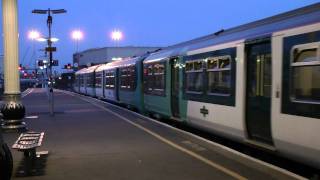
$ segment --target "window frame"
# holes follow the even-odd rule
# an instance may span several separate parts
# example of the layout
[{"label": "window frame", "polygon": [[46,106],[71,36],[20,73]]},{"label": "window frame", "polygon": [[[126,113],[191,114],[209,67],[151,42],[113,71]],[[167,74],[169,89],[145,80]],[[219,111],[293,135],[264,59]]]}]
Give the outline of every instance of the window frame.
[{"label": "window frame", "polygon": [[[232,59],[230,55],[223,55],[221,56],[216,56],[208,57],[206,61],[206,71],[205,71],[207,75],[208,79],[207,84],[208,88],[206,93],[209,95],[214,96],[221,96],[226,97],[231,96],[231,93],[225,94],[227,93],[216,93],[210,92],[209,86],[210,88],[209,81],[209,73],[212,72],[218,72],[229,71],[230,76],[231,78],[231,64]],[[209,69],[208,66],[208,61],[212,59],[217,59],[218,63],[218,65],[217,69]],[[229,61],[229,67],[227,68],[220,68],[220,59],[225,58],[226,56]],[[231,90],[231,83],[232,85],[231,79],[229,83]]]},{"label": "window frame", "polygon": [[[183,73],[183,99],[186,100],[216,104],[228,106],[235,106],[236,98],[236,75],[237,67],[236,63],[237,51],[237,46],[232,46],[222,49],[214,50],[197,54],[183,56],[184,67],[182,71]],[[207,62],[207,58],[214,57],[218,57],[221,56],[230,56],[230,79],[231,83],[230,88],[230,95],[226,95],[218,93],[212,93],[208,94],[209,83],[208,78],[208,73],[207,69],[208,65]],[[192,61],[202,59],[204,63],[203,64],[203,77],[202,81],[203,85],[203,89],[201,93],[191,93],[186,91],[186,67],[187,67],[186,63]]]},{"label": "window frame", "polygon": [[[111,90],[115,89],[116,81],[115,72],[117,71],[114,69],[110,70],[105,70],[104,73],[104,77],[105,81],[104,85],[104,89],[108,89]],[[109,82],[110,78],[113,78],[113,84],[110,84]],[[109,75],[112,74],[112,76]]]},{"label": "window frame", "polygon": [[[143,64],[143,76],[144,94],[150,95],[161,96],[165,97],[166,96],[167,86],[166,87],[167,79],[167,60],[165,59],[160,61],[149,63],[147,63]],[[163,89],[155,88],[155,77],[159,75],[163,75],[164,82],[163,83]],[[153,67],[158,64],[164,65],[163,66],[163,73],[155,73],[155,68]],[[152,68],[152,73],[150,73],[150,65]],[[147,68],[147,73],[145,73],[145,71]],[[151,83],[151,87],[150,89],[150,85]],[[149,80],[152,79],[154,80]]]},{"label": "window frame", "polygon": [[[184,72],[185,76],[184,74],[185,77],[183,78],[187,78],[187,74],[196,73],[203,73],[201,74],[202,76],[202,81],[203,81],[205,74],[204,76],[205,68],[205,64],[204,60],[206,59],[197,59],[193,60],[190,60],[185,62],[185,67],[187,67],[187,64],[192,64],[193,66],[192,70],[186,70],[186,68]],[[201,89],[203,90],[199,91],[193,91],[186,89],[189,87],[185,87],[185,89],[184,87],[185,93],[190,94],[194,94],[199,95],[204,94],[204,83],[202,83],[202,87]],[[195,68],[194,64],[197,62],[201,62],[202,66],[200,69],[194,70]],[[185,85],[187,85],[186,83]]]},{"label": "window frame", "polygon": [[[316,66],[320,66],[320,42],[311,42],[313,43],[308,43],[295,45],[291,48],[290,53],[290,65],[289,84],[289,96],[291,101],[296,103],[309,104],[320,104],[320,101],[300,100],[294,97],[293,90],[294,83],[293,82],[293,69],[297,67]],[[294,62],[295,58],[294,56],[294,52],[297,48],[300,52],[304,50],[314,49],[318,49],[316,51],[316,59],[315,61],[305,62]]]},{"label": "window frame", "polygon": [[[103,86],[103,72],[96,72],[95,75],[95,87],[98,88],[102,88]],[[97,83],[97,79],[100,79],[100,84]]]},{"label": "window frame", "polygon": [[[122,67],[119,68],[119,89],[122,91],[135,91],[137,86],[137,69],[135,64],[131,64],[133,65],[130,65]],[[123,70],[126,70],[126,75],[124,75],[122,74]],[[132,68],[134,71],[133,75],[132,73]],[[122,85],[123,82],[125,83],[125,86]],[[125,77],[125,81],[122,80],[124,80],[123,78]],[[131,81],[133,81],[132,85],[131,82]]]},{"label": "window frame", "polygon": [[292,85],[291,84],[292,74],[291,59],[292,61],[291,53],[292,47],[301,47],[300,45],[316,43],[320,43],[320,29],[310,32],[304,32],[297,34],[287,36],[283,37],[282,42],[282,59],[281,57],[282,63],[282,79],[281,97],[280,95],[281,101],[281,107],[280,112],[283,114],[299,116],[307,117],[312,118],[320,118],[320,104],[314,103],[310,103],[310,101],[305,101],[303,103],[296,101],[291,101],[291,93],[292,95],[291,89]]}]

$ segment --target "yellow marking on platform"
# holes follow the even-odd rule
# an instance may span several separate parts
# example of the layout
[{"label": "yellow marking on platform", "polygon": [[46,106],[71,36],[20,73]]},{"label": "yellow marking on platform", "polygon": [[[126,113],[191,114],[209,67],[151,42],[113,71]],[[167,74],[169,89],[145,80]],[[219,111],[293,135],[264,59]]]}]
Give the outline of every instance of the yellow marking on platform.
[{"label": "yellow marking on platform", "polygon": [[27,90],[22,93],[25,93],[26,91],[26,94],[23,94],[21,97],[23,98],[32,93],[34,89],[30,89],[30,91],[28,88]]}]

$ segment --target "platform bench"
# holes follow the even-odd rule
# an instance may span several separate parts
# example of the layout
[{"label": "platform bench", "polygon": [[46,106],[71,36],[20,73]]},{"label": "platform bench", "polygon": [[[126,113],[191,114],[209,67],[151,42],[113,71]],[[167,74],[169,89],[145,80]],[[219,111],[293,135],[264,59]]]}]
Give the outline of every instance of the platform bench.
[{"label": "platform bench", "polygon": [[26,133],[22,133],[17,140],[13,145],[12,148],[17,150],[20,151],[24,152],[24,156],[28,159],[35,159],[36,157],[36,148],[41,146],[43,141],[44,136],[44,132],[28,132]]}]

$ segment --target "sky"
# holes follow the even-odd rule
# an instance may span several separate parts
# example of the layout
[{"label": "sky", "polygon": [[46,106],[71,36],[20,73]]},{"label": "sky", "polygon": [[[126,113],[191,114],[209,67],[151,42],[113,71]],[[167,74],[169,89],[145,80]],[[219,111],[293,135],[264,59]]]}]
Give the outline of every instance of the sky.
[{"label": "sky", "polygon": [[[32,57],[34,45],[38,57],[42,56],[44,53],[38,50],[45,48],[45,43],[33,42],[28,38],[28,32],[33,29],[39,31],[43,36],[47,36],[46,15],[31,14],[32,9],[66,9],[68,13],[53,15],[53,36],[59,38],[59,42],[55,43],[58,51],[54,55],[54,59],[58,59],[61,67],[65,64],[72,62],[72,55],[76,50],[76,43],[71,37],[71,31],[78,29],[84,32],[84,39],[79,42],[79,51],[83,50],[108,46],[167,46],[196,38],[213,33],[221,29],[226,29],[288,11],[312,4],[317,3],[317,0],[224,0],[222,1],[212,0],[124,0],[23,0],[18,0],[19,32],[19,58],[21,63],[28,66],[33,65],[35,60]],[[118,29],[123,32],[124,38],[117,44],[110,39],[110,34],[114,29]],[[0,35],[0,54],[3,54],[3,39]],[[2,35],[2,19],[1,17],[0,30]],[[2,0],[0,4],[2,7]]]}]

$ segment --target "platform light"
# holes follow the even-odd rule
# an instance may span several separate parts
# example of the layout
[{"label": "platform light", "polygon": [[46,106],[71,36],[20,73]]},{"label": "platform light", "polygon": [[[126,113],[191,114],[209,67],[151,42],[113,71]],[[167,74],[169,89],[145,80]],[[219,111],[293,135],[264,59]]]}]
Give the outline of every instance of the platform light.
[{"label": "platform light", "polygon": [[84,39],[83,38],[83,32],[79,30],[74,30],[71,35],[73,37],[71,38],[77,41]]},{"label": "platform light", "polygon": [[79,49],[79,41],[83,39],[84,35],[82,31],[78,30],[74,30],[71,34],[72,39],[75,40],[76,44],[76,53],[78,53]]},{"label": "platform light", "polygon": [[55,37],[51,38],[52,43],[53,42],[56,42],[60,40],[57,38],[53,38]]},{"label": "platform light", "polygon": [[48,40],[44,38],[38,38],[37,41],[42,42],[46,42]]},{"label": "platform light", "polygon": [[[47,42],[48,39],[46,38],[40,37],[42,38],[37,38],[37,41],[42,42]],[[60,40],[57,38],[51,38],[51,42],[57,42]]]},{"label": "platform light", "polygon": [[123,33],[119,30],[115,30],[111,32],[111,39],[115,41],[119,41],[123,39]]}]

